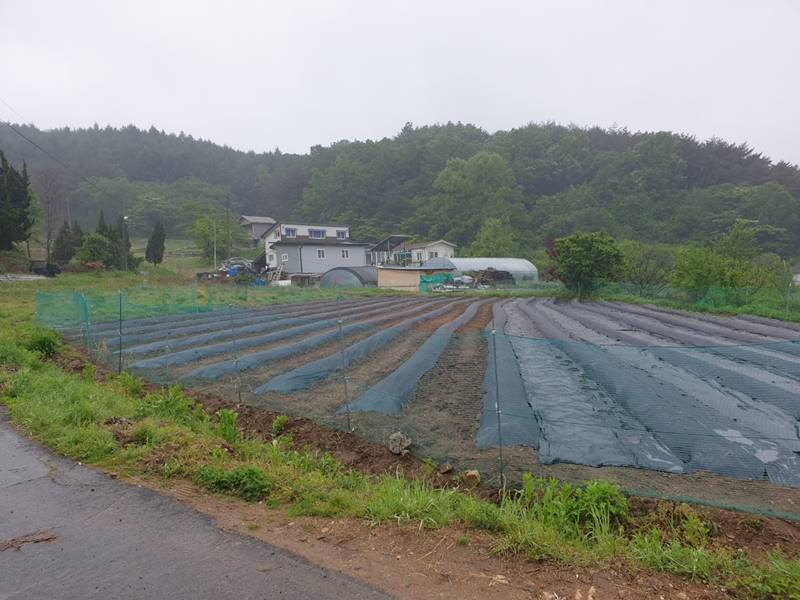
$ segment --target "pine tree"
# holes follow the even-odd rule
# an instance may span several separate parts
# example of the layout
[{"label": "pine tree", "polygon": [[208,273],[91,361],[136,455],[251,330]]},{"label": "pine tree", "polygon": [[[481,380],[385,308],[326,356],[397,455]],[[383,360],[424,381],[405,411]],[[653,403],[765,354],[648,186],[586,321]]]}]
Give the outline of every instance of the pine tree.
[{"label": "pine tree", "polygon": [[163,260],[165,237],[165,227],[159,219],[155,225],[152,233],[147,243],[145,255],[146,260],[154,265],[160,264]]},{"label": "pine tree", "polygon": [[54,242],[52,257],[54,261],[60,264],[65,264],[69,262],[75,253],[76,248],[73,231],[65,219],[58,232]]},{"label": "pine tree", "polygon": [[74,248],[80,247],[82,243],[84,237],[84,233],[81,228],[77,220],[74,220],[72,226],[71,230],[74,242]]},{"label": "pine tree", "polygon": [[32,193],[30,189],[27,168],[23,163],[22,173],[15,170],[7,161],[4,155],[0,150],[0,249],[7,250],[12,249],[15,242],[25,241],[29,239],[33,223],[32,208]]},{"label": "pine tree", "polygon": [[110,237],[111,230],[106,223],[102,209],[100,211],[97,228],[95,232],[105,237]]}]

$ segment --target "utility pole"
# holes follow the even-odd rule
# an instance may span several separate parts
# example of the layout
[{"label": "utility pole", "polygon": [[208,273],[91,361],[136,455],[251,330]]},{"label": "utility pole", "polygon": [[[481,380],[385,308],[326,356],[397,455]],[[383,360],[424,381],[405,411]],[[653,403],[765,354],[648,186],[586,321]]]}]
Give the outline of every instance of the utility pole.
[{"label": "utility pole", "polygon": [[127,231],[126,222],[124,194],[121,201],[122,203],[122,212],[120,221],[121,225],[120,236],[120,240],[122,259],[123,270],[128,271],[127,259],[128,255],[127,243]]},{"label": "utility pole", "polygon": [[231,234],[229,213],[230,207],[230,197],[228,194],[226,201],[226,216],[227,238],[227,258],[231,258]]},{"label": "utility pole", "polygon": [[216,272],[217,266],[217,233],[216,222],[212,216],[213,236],[213,268]]}]

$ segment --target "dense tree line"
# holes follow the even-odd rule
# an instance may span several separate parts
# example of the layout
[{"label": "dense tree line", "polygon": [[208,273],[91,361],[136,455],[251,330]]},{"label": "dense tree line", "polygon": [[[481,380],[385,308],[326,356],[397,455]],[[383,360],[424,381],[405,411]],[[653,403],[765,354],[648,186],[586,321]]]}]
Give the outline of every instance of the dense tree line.
[{"label": "dense tree line", "polygon": [[[146,236],[160,220],[170,235],[187,233],[188,226],[212,207],[255,214],[350,223],[355,237],[370,241],[388,233],[410,233],[421,237],[450,239],[465,253],[497,252],[530,255],[545,246],[546,241],[577,231],[605,230],[617,239],[666,244],[693,242],[710,244],[741,219],[757,223],[757,240],[761,249],[787,258],[800,254],[800,169],[784,162],[774,163],[753,149],[719,140],[700,141],[685,135],[535,124],[493,134],[471,125],[451,123],[417,128],[408,124],[396,136],[376,141],[341,142],[312,148],[306,155],[242,152],[182,134],[174,135],[134,127],[42,130],[22,125],[22,132],[49,151],[70,161],[70,169],[61,169],[62,211],[53,218],[95,227],[91,217],[101,207],[114,219],[126,211],[133,232]],[[15,165],[26,161],[31,173],[54,169],[48,158],[6,129],[0,129],[0,144]],[[33,187],[39,196],[44,185],[34,178]]]},{"label": "dense tree line", "polygon": [[30,189],[27,168],[24,164],[21,171],[16,170],[7,160],[4,154],[0,150],[0,250],[9,250],[13,248],[15,243],[28,240],[34,220],[34,214],[32,208],[32,195]]}]

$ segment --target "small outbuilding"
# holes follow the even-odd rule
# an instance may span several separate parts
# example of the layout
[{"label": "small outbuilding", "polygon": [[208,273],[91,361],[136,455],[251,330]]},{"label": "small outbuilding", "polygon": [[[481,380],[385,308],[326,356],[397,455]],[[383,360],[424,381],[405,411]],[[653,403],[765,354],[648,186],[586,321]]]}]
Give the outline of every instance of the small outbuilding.
[{"label": "small outbuilding", "polygon": [[524,282],[533,283],[538,282],[539,278],[537,269],[529,260],[518,258],[504,257],[500,258],[490,257],[480,257],[444,258],[440,257],[431,259],[422,264],[421,269],[450,270],[454,276],[490,270],[508,272],[513,278],[516,285]]},{"label": "small outbuilding", "polygon": [[378,287],[383,288],[394,289],[402,291],[420,291],[421,276],[431,276],[438,273],[449,273],[453,268],[431,268],[397,267],[383,266],[378,268]]},{"label": "small outbuilding", "polygon": [[378,269],[373,266],[359,266],[355,267],[336,267],[325,272],[320,281],[320,287],[341,287],[354,288],[370,286],[377,286],[378,282]]}]

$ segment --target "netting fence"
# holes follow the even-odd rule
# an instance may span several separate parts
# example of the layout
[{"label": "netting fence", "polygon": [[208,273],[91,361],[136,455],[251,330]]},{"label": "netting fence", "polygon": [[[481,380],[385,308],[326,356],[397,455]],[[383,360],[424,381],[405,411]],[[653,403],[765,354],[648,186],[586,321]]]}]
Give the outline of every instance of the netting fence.
[{"label": "netting fence", "polygon": [[287,291],[285,298],[252,290],[202,290],[185,288],[112,294],[39,294],[36,319],[88,350],[96,361],[164,385],[180,384],[190,390],[222,396],[243,404],[301,417],[383,444],[397,431],[411,438],[411,451],[443,468],[478,469],[488,485],[515,484],[525,472],[576,482],[605,477],[632,493],[742,509],[800,520],[800,324],[755,317],[728,317],[604,301],[581,302],[549,298],[513,298],[452,294],[320,298],[314,291]]}]

